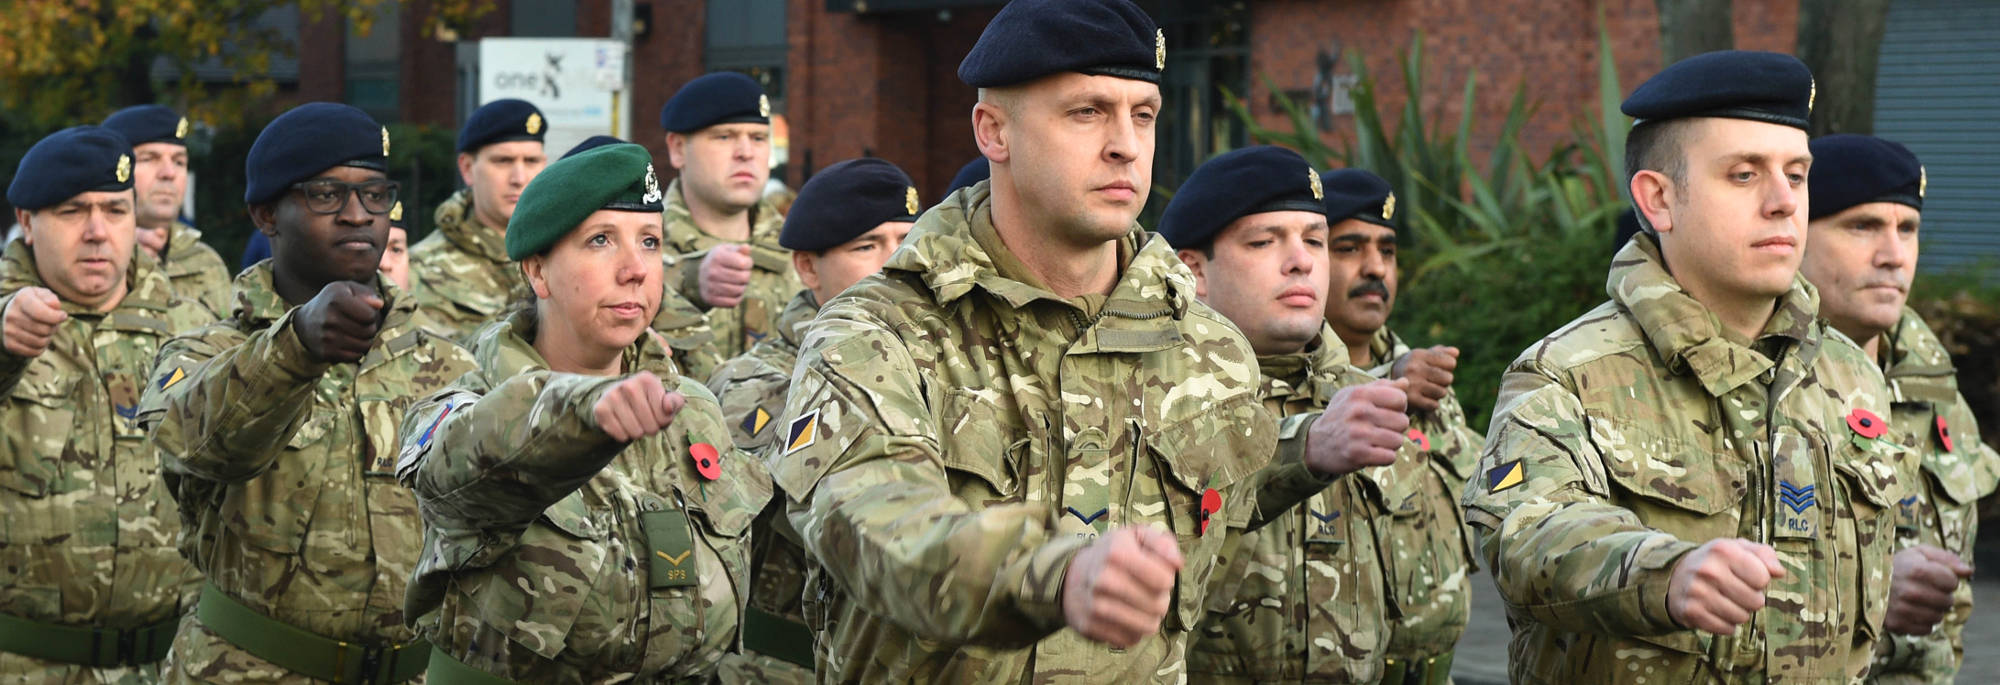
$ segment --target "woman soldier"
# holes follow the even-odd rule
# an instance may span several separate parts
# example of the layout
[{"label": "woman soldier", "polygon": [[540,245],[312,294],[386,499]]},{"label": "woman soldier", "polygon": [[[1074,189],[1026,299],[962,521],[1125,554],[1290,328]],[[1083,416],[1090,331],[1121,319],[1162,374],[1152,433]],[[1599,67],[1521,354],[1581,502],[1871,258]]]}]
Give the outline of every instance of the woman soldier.
[{"label": "woman soldier", "polygon": [[552,163],[528,185],[508,226],[505,246],[532,286],[532,303],[479,330],[473,345],[479,369],[410,409],[397,476],[416,493],[425,526],[425,548],[408,596],[408,613],[436,648],[427,673],[431,684],[500,682],[579,683],[633,676],[644,683],[705,679],[739,642],[739,622],[747,599],[750,523],[773,493],[768,475],[757,462],[736,452],[714,398],[699,382],[679,375],[662,340],[647,329],[662,296],[661,193],[646,150],[638,145],[617,143]]}]

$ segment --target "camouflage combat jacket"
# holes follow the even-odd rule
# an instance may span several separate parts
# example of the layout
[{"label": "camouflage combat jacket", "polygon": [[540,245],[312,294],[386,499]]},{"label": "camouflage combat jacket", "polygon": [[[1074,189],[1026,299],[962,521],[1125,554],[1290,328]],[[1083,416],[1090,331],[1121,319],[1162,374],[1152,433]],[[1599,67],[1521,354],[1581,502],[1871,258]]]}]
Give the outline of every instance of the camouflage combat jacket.
[{"label": "camouflage combat jacket", "polygon": [[[1387,596],[1391,628],[1386,654],[1391,660],[1413,662],[1451,652],[1465,629],[1470,614],[1470,573],[1477,569],[1472,556],[1471,534],[1458,501],[1483,449],[1484,437],[1468,426],[1465,412],[1454,391],[1447,394],[1436,411],[1412,415],[1410,441],[1403,450],[1417,468],[1395,467],[1366,469],[1360,473],[1374,483],[1390,514],[1380,529],[1383,559],[1391,591]],[[1379,377],[1386,377],[1389,368],[1411,349],[1386,326],[1370,340],[1370,353]]]},{"label": "camouflage combat jacket", "polygon": [[[478,222],[472,210],[470,189],[460,189],[434,212],[435,230],[410,249],[410,269],[415,300],[427,320],[462,344],[471,344],[473,336],[483,326],[503,318],[529,300],[529,287],[518,263],[508,260],[503,229],[492,229]],[[678,295],[669,281],[651,326],[665,337],[682,372],[704,379],[720,362],[714,335],[700,309]]]},{"label": "camouflage combat jacket", "polygon": [[[1947,350],[1915,311],[1906,308],[1896,327],[1879,338],[1879,356],[1893,396],[1892,422],[1897,437],[1921,458],[1923,488],[1898,501],[1916,525],[1907,534],[1911,542],[1931,545],[1950,551],[1971,565],[1978,524],[1977,500],[1992,493],[2000,479],[2000,455],[1982,442],[1979,425],[1956,384],[1956,373]],[[1880,643],[1877,662],[1870,681],[1890,683],[1951,682],[1963,660],[1963,631],[1973,609],[1971,582],[1961,582],[1954,596],[1954,606],[1939,628],[1928,636],[1893,635]]]},{"label": "camouflage combat jacket", "polygon": [[[128,292],[113,311],[100,313],[65,302],[61,308],[68,314],[42,355],[24,359],[0,349],[0,520],[0,614],[44,623],[129,630],[176,618],[178,608],[193,600],[199,576],[174,548],[181,521],[165,488],[158,486],[159,461],[134,417],[155,354],[176,331],[197,327],[212,320],[197,301],[178,297],[148,252],[139,250],[127,273]],[[150,681],[157,667],[99,668],[50,662],[15,654],[0,654],[0,674],[34,683],[105,683]],[[27,244],[16,240],[5,246],[0,313],[24,287],[45,287]]]},{"label": "camouflage combat jacket", "polygon": [[[1817,294],[1803,279],[1796,279],[1755,342],[1744,342],[1672,280],[1652,239],[1641,235],[1615,257],[1606,286],[1612,299],[1524,351],[1505,374],[1489,440],[1462,502],[1505,602],[1514,632],[1509,668],[1514,683],[1765,682],[1849,682],[1866,674],[1886,609],[1897,502],[1914,476],[1906,451],[1886,440],[1862,437],[1880,427],[1889,407],[1887,388],[1863,354],[1816,322]],[[1668,615],[1667,591],[1674,564],[1704,541],[1738,536],[1773,546],[1787,573],[1770,584],[1765,607],[1728,637],[1683,628]]]},{"label": "camouflage combat jacket", "polygon": [[[603,390],[626,378],[554,373],[532,346],[536,318],[524,310],[480,330],[473,349],[480,370],[414,404],[404,425],[398,475],[417,495],[424,522],[424,553],[411,581],[407,612],[434,646],[469,666],[522,683],[596,683],[631,677],[651,683],[705,678],[737,643],[749,576],[749,526],[771,495],[768,473],[760,463],[735,449],[712,397],[701,385],[676,373],[663,346],[647,334],[623,353],[626,372],[650,371],[688,399],[668,430],[634,443],[619,443],[598,428],[592,411]],[[690,447],[706,443],[718,452],[713,481],[702,475]]]},{"label": "camouflage combat jacket", "polygon": [[[721,365],[707,386],[717,397],[735,442],[746,452],[760,459],[770,456],[773,437],[783,429],[777,425],[777,415],[783,411],[800,340],[819,307],[811,290],[801,290],[781,311],[774,334],[754,344],[748,352]],[[801,598],[810,562],[797,536],[784,517],[782,501],[775,500],[752,526],[755,538],[750,608],[795,624],[805,624]],[[744,664],[726,660],[721,675],[725,683],[813,682],[811,669],[756,653],[758,635],[746,635]]]},{"label": "camouflage combat jacket", "polygon": [[[1185,644],[1201,616],[1217,554],[1225,541],[1266,522],[1327,486],[1300,462],[1272,463],[1277,421],[1260,404],[1257,367],[1250,346],[1228,321],[1195,299],[1193,279],[1168,246],[1135,226],[1116,242],[1128,261],[1110,293],[1064,300],[1007,272],[972,234],[992,230],[988,190],[983,183],[954,194],[928,212],[882,270],[825,304],[805,339],[784,417],[773,477],[790,500],[788,515],[817,565],[806,589],[806,618],[824,640],[817,669],[823,682],[1175,682],[1185,677]],[[1162,527],[1176,536],[1185,559],[1161,633],[1118,651],[1086,640],[1064,626],[1060,590],[1070,559],[1100,534],[1134,524]]]},{"label": "camouflage combat jacket", "polygon": [[[180,505],[183,525],[179,548],[220,591],[258,613],[324,637],[372,645],[407,643],[415,637],[402,612],[405,587],[419,555],[421,527],[414,498],[394,477],[400,423],[409,404],[475,368],[465,350],[412,324],[416,303],[380,277],[375,284],[387,311],[373,347],[359,363],[329,364],[314,361],[292,329],[296,312],[274,290],[271,260],[240,273],[235,282],[237,306],[230,319],[180,334],[164,346],[144,394],[139,420],[158,445],[166,485]],[[189,679],[304,680],[223,641],[194,617],[183,622],[168,666]]]},{"label": "camouflage combat jacket", "polygon": [[[716,350],[721,360],[737,357],[774,331],[780,308],[803,286],[792,267],[791,252],[777,244],[784,218],[769,202],[760,200],[750,211],[750,254],[754,263],[750,283],[737,307],[707,309],[707,320],[716,341]],[[702,230],[694,223],[677,179],[666,188],[663,218],[666,238],[666,285],[695,306],[707,307],[700,293],[699,265],[710,249],[719,245],[739,243],[718,238]],[[707,377],[707,370],[692,376],[698,378]]]},{"label": "camouflage combat jacket", "polygon": [[217,252],[201,240],[202,233],[190,225],[176,220],[171,227],[162,265],[176,295],[196,301],[210,313],[206,321],[219,320],[228,316],[231,310],[231,272]]},{"label": "camouflage combat jacket", "polygon": [[[1208,612],[1187,655],[1191,683],[1264,682],[1373,683],[1383,676],[1383,658],[1389,632],[1382,555],[1391,551],[1378,546],[1379,529],[1388,516],[1374,482],[1357,474],[1342,478],[1279,519],[1224,549],[1226,569],[1212,586]],[[1279,417],[1281,434],[1304,433],[1341,387],[1375,380],[1346,362],[1346,349],[1330,328],[1325,328],[1312,350],[1295,354],[1258,357],[1264,406]]]}]

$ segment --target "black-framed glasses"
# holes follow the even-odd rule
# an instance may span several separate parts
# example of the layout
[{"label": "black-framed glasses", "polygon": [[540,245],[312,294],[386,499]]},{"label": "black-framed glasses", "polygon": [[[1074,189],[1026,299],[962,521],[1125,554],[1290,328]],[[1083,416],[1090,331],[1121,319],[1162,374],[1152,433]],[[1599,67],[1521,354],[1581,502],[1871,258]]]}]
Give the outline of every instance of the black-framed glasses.
[{"label": "black-framed glasses", "polygon": [[397,201],[400,187],[398,183],[388,180],[379,180],[360,183],[350,183],[329,179],[317,179],[291,185],[290,188],[298,191],[304,196],[306,209],[317,214],[336,214],[344,210],[351,196],[360,198],[362,207],[369,213],[379,215],[389,213]]}]

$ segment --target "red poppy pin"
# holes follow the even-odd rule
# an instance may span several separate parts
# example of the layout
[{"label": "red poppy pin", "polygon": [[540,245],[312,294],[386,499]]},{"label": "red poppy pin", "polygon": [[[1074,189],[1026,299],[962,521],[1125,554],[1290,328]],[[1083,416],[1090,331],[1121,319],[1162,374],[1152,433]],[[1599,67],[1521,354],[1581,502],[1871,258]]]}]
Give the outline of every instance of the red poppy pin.
[{"label": "red poppy pin", "polygon": [[698,442],[691,445],[689,449],[689,455],[696,467],[698,472],[705,480],[712,481],[716,480],[721,476],[720,457],[717,447],[705,442]]},{"label": "red poppy pin", "polygon": [[1886,422],[1879,416],[1865,409],[1855,408],[1846,416],[1846,424],[1860,437],[1872,439],[1881,437],[1887,430]]},{"label": "red poppy pin", "polygon": [[1199,533],[1205,535],[1213,515],[1219,512],[1222,507],[1223,501],[1221,496],[1217,490],[1210,488],[1205,490],[1202,496],[1199,514]]},{"label": "red poppy pin", "polygon": [[1938,439],[1945,452],[1950,452],[1954,451],[1953,440],[1946,420],[1944,416],[1940,415],[1935,418],[1935,424]]},{"label": "red poppy pin", "polygon": [[1412,427],[1407,432],[1407,437],[1418,445],[1419,450],[1423,451],[1427,451],[1431,449],[1430,441],[1425,433],[1420,429]]}]

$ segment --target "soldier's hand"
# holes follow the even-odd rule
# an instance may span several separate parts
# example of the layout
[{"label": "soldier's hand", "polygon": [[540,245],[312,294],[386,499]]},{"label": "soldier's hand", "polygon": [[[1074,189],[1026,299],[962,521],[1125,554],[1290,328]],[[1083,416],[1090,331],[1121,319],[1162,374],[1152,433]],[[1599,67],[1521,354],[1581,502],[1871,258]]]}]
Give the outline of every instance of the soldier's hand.
[{"label": "soldier's hand", "polygon": [[1962,580],[1971,577],[1974,570],[1953,553],[1931,545],[1919,545],[1899,551],[1893,559],[1890,595],[1884,627],[1894,633],[1910,635],[1929,635],[1952,609],[1954,593]]},{"label": "soldier's hand", "polygon": [[314,298],[301,307],[293,319],[293,330],[314,359],[327,363],[346,363],[360,360],[372,346],[381,320],[380,313],[385,304],[370,286],[348,281],[336,281],[326,285]]},{"label": "soldier's hand", "polygon": [[1685,555],[1673,568],[1668,589],[1668,607],[1671,618],[1679,625],[1719,635],[1732,635],[1736,627],[1748,621],[1765,603],[1765,592],[1772,579],[1787,574],[1772,547],[1740,538],[1720,538],[1708,542]]},{"label": "soldier's hand", "polygon": [[600,429],[619,442],[631,442],[657,433],[669,427],[677,413],[685,404],[685,397],[679,392],[668,392],[659,378],[650,372],[641,372],[618,382],[601,393],[593,408],[593,415]]},{"label": "soldier's hand", "polygon": [[1066,572],[1060,601],[1067,624],[1083,637],[1121,648],[1130,647],[1158,632],[1170,607],[1176,574],[1184,562],[1173,534],[1153,527],[1121,527],[1101,536],[1073,558]]},{"label": "soldier's hand", "polygon": [[1390,375],[1391,379],[1408,379],[1407,399],[1410,411],[1418,413],[1436,411],[1448,393],[1455,378],[1454,374],[1459,354],[1458,348],[1445,346],[1435,346],[1428,348],[1412,350],[1392,364]]},{"label": "soldier's hand", "polygon": [[0,329],[4,329],[4,348],[8,353],[20,357],[36,357],[46,351],[59,325],[69,317],[60,307],[60,299],[52,290],[39,287],[28,287],[20,290],[10,301],[0,322]]},{"label": "soldier's hand", "polygon": [[138,227],[135,232],[137,243],[146,250],[156,259],[161,259],[163,251],[167,245],[169,234],[169,229],[163,228],[156,228]]},{"label": "soldier's hand", "polygon": [[749,284],[754,263],[748,245],[724,245],[713,248],[703,259],[699,267],[699,288],[701,297],[710,307],[721,308],[735,307],[739,303]]},{"label": "soldier's hand", "polygon": [[1396,452],[1407,438],[1409,419],[1406,413],[1408,380],[1374,382],[1345,388],[1336,393],[1322,415],[1310,425],[1304,459],[1309,469],[1318,474],[1328,476],[1344,475],[1366,467],[1393,464]]}]

